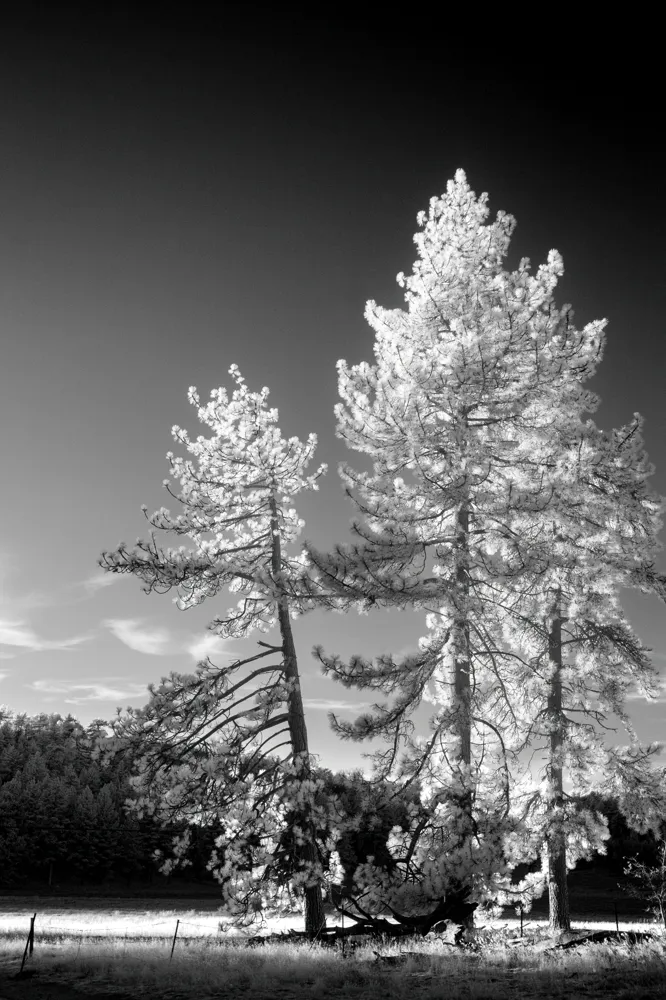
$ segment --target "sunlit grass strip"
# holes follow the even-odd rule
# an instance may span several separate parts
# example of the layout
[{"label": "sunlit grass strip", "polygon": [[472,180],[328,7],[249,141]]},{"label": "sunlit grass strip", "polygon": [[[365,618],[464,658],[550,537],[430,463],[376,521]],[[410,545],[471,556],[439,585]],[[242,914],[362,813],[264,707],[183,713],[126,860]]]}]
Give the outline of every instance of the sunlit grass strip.
[{"label": "sunlit grass strip", "polygon": [[[65,932],[94,934],[102,936],[111,935],[125,935],[145,937],[159,937],[173,933],[176,920],[180,920],[185,936],[194,937],[205,937],[218,934],[221,917],[217,914],[199,914],[194,912],[170,911],[151,911],[130,913],[121,911],[74,912],[46,910],[42,912],[37,909],[36,934],[51,932]],[[22,931],[27,919],[25,913],[0,913],[0,935]]]},{"label": "sunlit grass strip", "polygon": [[[303,917],[298,915],[277,920],[272,920],[245,933],[237,931],[226,918],[217,913],[175,910],[149,911],[102,910],[86,911],[45,909],[42,913],[37,905],[36,936],[50,932],[95,934],[101,937],[116,936],[146,938],[172,935],[178,919],[180,923],[179,937],[205,937],[242,938],[260,933],[264,934],[303,929]],[[0,912],[0,936],[13,933],[25,933],[33,911]],[[334,926],[340,920],[328,917],[328,926]]]},{"label": "sunlit grass strip", "polygon": [[[188,937],[202,937],[219,934],[245,936],[233,928],[228,919],[215,912],[179,909],[143,910],[112,909],[80,910],[65,907],[59,909],[48,906],[41,910],[37,899],[34,904],[0,912],[0,935],[14,931],[23,933],[33,912],[37,911],[36,932],[49,929],[100,934],[137,934],[142,937],[162,936],[173,932],[177,919]],[[290,929],[302,930],[303,918],[299,914],[277,920],[271,920],[247,933],[251,934],[285,932]],[[620,920],[620,930],[659,930],[663,926],[653,918],[646,915],[644,919]],[[479,920],[479,924],[486,928],[512,930],[519,928],[520,920],[515,916],[493,919]],[[615,920],[607,919],[573,921],[571,927],[598,930],[615,928]],[[548,926],[548,917],[530,917],[526,914],[524,920],[525,932]],[[336,915],[328,915],[327,922],[331,927],[340,922]]]},{"label": "sunlit grass strip", "polygon": [[[290,929],[302,930],[302,917],[274,920],[245,934],[238,932],[220,914],[178,910],[144,911],[104,910],[95,912],[64,910],[47,910],[40,912],[38,908],[35,929],[35,944],[38,949],[42,943],[85,937],[101,942],[116,939],[156,943],[172,939],[177,920],[180,921],[178,942],[197,940],[216,942],[242,940],[254,934],[285,933]],[[29,926],[30,912],[0,913],[0,938],[25,938]],[[521,923],[517,918],[486,920],[480,934],[494,933],[517,936]],[[658,935],[664,933],[661,925],[654,922],[634,921],[620,923],[620,931],[652,931]],[[574,931],[614,930],[615,921],[585,921],[572,923]],[[526,938],[545,933],[548,926],[547,919],[524,920],[524,933]],[[428,946],[429,938],[421,942],[422,946]]]}]

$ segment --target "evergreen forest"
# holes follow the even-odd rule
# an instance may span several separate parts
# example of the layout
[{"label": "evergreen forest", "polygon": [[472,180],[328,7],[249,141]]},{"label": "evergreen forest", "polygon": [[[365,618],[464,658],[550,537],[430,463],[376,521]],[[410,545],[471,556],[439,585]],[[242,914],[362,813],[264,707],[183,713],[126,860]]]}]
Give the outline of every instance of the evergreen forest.
[{"label": "evergreen forest", "polygon": [[[139,817],[126,806],[135,796],[130,782],[134,762],[125,754],[99,755],[94,748],[109,726],[104,720],[95,720],[85,728],[71,715],[50,714],[26,715],[0,707],[0,887],[7,889],[29,888],[38,890],[106,886],[117,892],[145,890],[165,884],[159,869],[173,837],[183,833],[182,825],[167,826],[150,816]],[[605,855],[597,854],[590,862],[580,861],[579,867],[599,866],[620,877],[627,858],[636,856],[650,865],[656,861],[657,845],[653,833],[640,834],[629,828],[615,800],[597,795],[589,796],[584,805],[607,816],[610,834]],[[380,822],[368,820],[356,833],[347,832],[338,847],[346,879],[350,880],[357,864],[372,855],[381,862],[389,862],[387,843],[391,828],[399,819],[405,803],[390,804],[376,788],[373,797],[373,814]],[[218,831],[213,824],[203,827],[192,823],[189,844],[182,864],[167,877],[175,884],[217,885],[207,865]],[[328,792],[339,796],[351,816],[367,801],[371,785],[360,775],[336,775],[320,770]]]}]

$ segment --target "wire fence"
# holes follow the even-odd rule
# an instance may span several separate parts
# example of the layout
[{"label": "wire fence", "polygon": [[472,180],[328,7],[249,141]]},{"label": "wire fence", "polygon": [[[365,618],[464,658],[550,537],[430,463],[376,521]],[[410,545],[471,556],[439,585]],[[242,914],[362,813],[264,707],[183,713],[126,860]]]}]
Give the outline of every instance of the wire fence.
[{"label": "wire fence", "polygon": [[[86,942],[93,943],[99,948],[100,938],[111,944],[153,943],[156,947],[165,944],[165,959],[172,960],[177,943],[205,942],[209,944],[226,942],[230,939],[224,933],[225,925],[218,915],[205,922],[174,917],[157,920],[135,920],[130,923],[121,920],[110,923],[93,923],[86,925],[55,919],[47,912],[40,915],[37,910],[28,918],[29,925],[18,972],[19,976],[23,974],[27,962],[44,947],[70,942],[77,950],[71,961],[76,962],[80,955],[82,945]],[[22,940],[27,933],[17,925],[21,922],[15,919],[16,927],[0,926],[0,938],[7,941]]]},{"label": "wire fence", "polygon": [[[122,919],[106,924],[93,923],[86,925],[71,923],[60,914],[56,917],[48,911],[35,911],[31,917],[24,917],[29,923],[18,975],[23,974],[26,964],[35,952],[39,954],[39,946],[45,947],[67,941],[79,947],[71,963],[78,961],[83,943],[94,942],[97,948],[101,938],[112,944],[122,941],[123,945],[152,943],[156,948],[164,944],[164,958],[171,962],[178,943],[187,944],[198,942],[210,944],[247,943],[251,938],[244,936],[229,936],[228,932],[231,928],[218,913],[205,920],[190,920],[175,916],[154,920],[147,919],[147,914],[137,913],[135,920],[130,923]],[[655,937],[663,935],[664,929],[660,921],[646,915],[642,919],[628,914],[620,916],[615,904],[612,913],[603,920],[572,921],[572,928],[580,924],[587,928],[598,923],[613,924],[618,932],[637,925],[655,932]],[[548,924],[547,918],[526,919],[522,915],[502,922],[520,925],[521,935],[536,931]],[[0,919],[0,939],[11,941],[23,938],[26,933],[25,925],[20,929],[18,915],[14,915],[15,928],[3,927]]]},{"label": "wire fence", "polygon": [[[84,925],[68,923],[53,922],[46,914],[41,916],[39,931],[42,938],[59,938],[77,935],[94,938],[106,936],[148,939],[161,937],[170,935],[176,923],[182,928],[193,928],[207,932],[207,934],[192,935],[202,937],[218,937],[223,930],[223,921],[218,917],[205,923],[187,920],[177,916],[162,920],[146,921],[140,924],[136,920],[129,923],[119,921],[107,924],[92,923]],[[3,926],[0,921],[0,938],[22,936],[24,931]],[[31,920],[35,920],[39,916],[36,912]],[[154,933],[159,928],[162,933]]]}]

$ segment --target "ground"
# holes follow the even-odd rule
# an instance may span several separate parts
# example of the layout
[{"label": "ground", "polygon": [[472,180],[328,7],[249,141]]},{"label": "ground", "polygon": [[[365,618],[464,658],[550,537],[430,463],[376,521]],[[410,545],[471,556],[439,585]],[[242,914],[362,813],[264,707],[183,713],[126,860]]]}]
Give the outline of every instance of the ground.
[{"label": "ground", "polygon": [[[384,998],[405,998],[409,996],[412,1000],[459,997],[472,997],[476,1000],[500,1000],[518,997],[522,1000],[549,1000],[555,996],[571,1000],[663,1000],[665,993],[664,982],[647,988],[625,979],[620,985],[605,977],[572,975],[564,977],[554,990],[553,983],[533,977],[531,983],[522,975],[507,973],[489,977],[486,990],[465,989],[465,983],[437,982],[430,977],[415,977],[409,985],[409,992],[390,992],[390,985],[371,995]],[[50,980],[37,975],[20,981],[0,978],[0,1000],[157,1000],[158,994],[120,992],[110,984],[98,983],[71,983]],[[366,995],[355,991],[313,991],[314,983],[307,983],[298,991],[271,988],[264,993],[250,987],[244,990],[216,990],[207,995],[213,1000],[239,1000],[243,997],[255,1000],[303,1000],[316,995],[338,1000]],[[163,991],[158,995],[164,1000],[194,1000],[195,994]]]},{"label": "ground", "polygon": [[[0,1000],[215,1000],[310,1000],[315,997],[343,1000],[543,1000],[555,997],[579,1000],[663,1000],[666,996],[666,939],[662,936],[649,946],[593,945],[551,953],[539,907],[525,918],[524,939],[519,938],[519,923],[515,915],[493,929],[488,926],[481,951],[464,953],[432,938],[411,943],[371,944],[345,960],[327,950],[287,944],[251,949],[229,941],[227,933],[220,933],[216,896],[207,892],[191,899],[182,894],[169,898],[162,891],[153,898],[66,897],[52,892],[27,896],[12,892],[0,895]],[[580,872],[572,880],[572,909],[575,914],[586,908],[585,926],[614,928],[616,911],[622,928],[646,928],[646,912],[620,892],[612,875]],[[35,954],[27,963],[24,977],[17,978],[30,917],[37,912]],[[172,964],[169,959],[177,919],[181,922]]]}]

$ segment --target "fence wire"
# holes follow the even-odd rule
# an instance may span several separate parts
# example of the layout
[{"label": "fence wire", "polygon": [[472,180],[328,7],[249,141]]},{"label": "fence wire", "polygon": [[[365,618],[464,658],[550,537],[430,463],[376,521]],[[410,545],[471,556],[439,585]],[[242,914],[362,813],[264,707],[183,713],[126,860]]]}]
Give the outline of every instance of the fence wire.
[{"label": "fence wire", "polygon": [[[225,945],[245,942],[249,936],[243,935],[228,937],[221,915],[213,915],[205,922],[172,917],[158,920],[147,920],[135,921],[130,924],[119,921],[111,924],[98,924],[86,926],[68,924],[59,926],[51,924],[48,911],[40,915],[38,910],[34,919],[26,916],[26,921],[31,927],[4,929],[0,923],[0,938],[22,940],[27,935],[21,968],[25,965],[28,952],[32,963],[34,953],[38,962],[40,947],[52,946],[54,939],[65,938],[70,940],[74,950],[78,941],[78,949],[68,962],[63,958],[60,963],[74,965],[80,958],[82,945],[87,942],[98,947],[101,939],[111,944],[122,944],[123,950],[134,942],[144,944],[152,942],[164,952],[165,960],[170,960],[179,942],[183,944],[200,943]],[[659,922],[646,918],[639,920],[634,918],[627,923],[653,926],[657,937],[661,926]],[[531,919],[524,924],[525,931],[543,926],[548,920]],[[188,928],[209,932],[187,936],[182,932]],[[149,933],[161,927],[161,934]],[[17,954],[17,965],[21,957]]]}]

